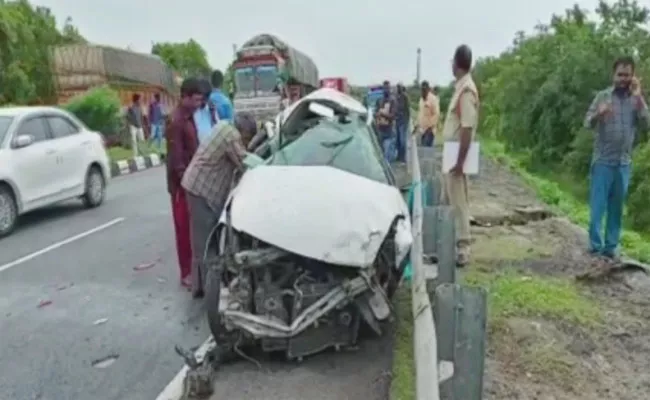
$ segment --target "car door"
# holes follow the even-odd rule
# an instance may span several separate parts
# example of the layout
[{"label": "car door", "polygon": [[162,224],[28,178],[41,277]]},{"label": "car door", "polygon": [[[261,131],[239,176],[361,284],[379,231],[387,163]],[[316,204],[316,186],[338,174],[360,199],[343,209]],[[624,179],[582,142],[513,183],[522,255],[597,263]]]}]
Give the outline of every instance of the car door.
[{"label": "car door", "polygon": [[47,115],[46,120],[52,133],[53,141],[58,149],[60,178],[63,186],[63,190],[71,190],[82,189],[87,165],[86,155],[90,146],[90,140],[81,128],[67,117],[58,115]]},{"label": "car door", "polygon": [[58,172],[57,150],[51,138],[45,119],[41,116],[30,116],[21,121],[14,134],[14,141],[18,136],[27,135],[32,137],[33,142],[25,147],[17,148],[12,145],[11,153],[16,179],[16,184],[21,194],[25,208],[39,207],[48,197],[57,193],[58,187],[57,170]]}]

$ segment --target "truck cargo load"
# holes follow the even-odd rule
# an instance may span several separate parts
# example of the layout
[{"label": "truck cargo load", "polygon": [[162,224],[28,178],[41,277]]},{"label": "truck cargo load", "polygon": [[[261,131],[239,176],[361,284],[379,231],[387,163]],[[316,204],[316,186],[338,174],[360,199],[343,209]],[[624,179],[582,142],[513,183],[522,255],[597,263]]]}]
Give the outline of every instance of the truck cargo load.
[{"label": "truck cargo load", "polygon": [[150,101],[154,93],[161,93],[161,99],[166,106],[172,107],[178,92],[178,86],[173,71],[158,56],[98,45],[86,44],[74,44],[52,47],[51,52],[51,62],[58,94],[57,104],[64,103],[72,97],[96,86],[108,85],[118,92],[123,105],[130,104],[132,94],[137,93],[141,94],[143,103]]}]

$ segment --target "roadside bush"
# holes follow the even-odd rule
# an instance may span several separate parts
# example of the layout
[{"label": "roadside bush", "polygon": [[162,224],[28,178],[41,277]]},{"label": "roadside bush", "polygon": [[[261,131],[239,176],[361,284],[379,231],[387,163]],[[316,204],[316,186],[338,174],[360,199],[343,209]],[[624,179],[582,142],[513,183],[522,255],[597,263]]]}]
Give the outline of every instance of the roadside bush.
[{"label": "roadside bush", "polygon": [[83,94],[76,96],[63,106],[67,110],[75,115],[91,129],[103,133],[108,137],[116,135],[120,129],[120,119],[119,115],[121,108],[120,100],[117,93],[108,87],[104,86],[102,87],[94,88]]},{"label": "roadside bush", "polygon": [[650,143],[646,142],[638,146],[633,155],[633,169],[629,189],[629,195],[627,203],[627,214],[634,217],[628,220],[634,228],[640,230],[647,230],[650,225],[650,208],[648,208],[648,202],[650,198]]}]

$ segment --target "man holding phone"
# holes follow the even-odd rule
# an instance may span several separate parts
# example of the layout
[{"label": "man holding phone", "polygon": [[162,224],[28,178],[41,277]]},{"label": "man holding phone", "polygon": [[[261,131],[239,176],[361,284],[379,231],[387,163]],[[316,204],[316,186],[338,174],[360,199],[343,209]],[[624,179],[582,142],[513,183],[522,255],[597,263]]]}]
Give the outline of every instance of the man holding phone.
[{"label": "man holding phone", "polygon": [[[597,94],[587,112],[584,126],[595,131],[594,146],[590,176],[590,221],[589,228],[590,252],[595,255],[599,255],[615,260],[620,237],[624,204],[629,184],[631,169],[631,158],[636,132],[643,125],[647,125],[650,120],[649,108],[642,95],[640,80],[634,75],[635,63],[632,57],[620,57],[613,65],[613,85]],[[604,241],[601,235],[602,218],[607,214]]]}]

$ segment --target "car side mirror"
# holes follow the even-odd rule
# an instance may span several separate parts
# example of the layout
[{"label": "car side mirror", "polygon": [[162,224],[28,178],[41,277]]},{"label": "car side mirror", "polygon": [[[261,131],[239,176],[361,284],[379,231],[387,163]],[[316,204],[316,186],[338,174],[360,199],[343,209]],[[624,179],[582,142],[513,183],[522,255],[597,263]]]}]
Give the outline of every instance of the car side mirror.
[{"label": "car side mirror", "polygon": [[22,148],[27,147],[34,143],[34,137],[31,135],[27,134],[25,135],[20,135],[16,137],[13,143],[13,147],[16,148]]}]

